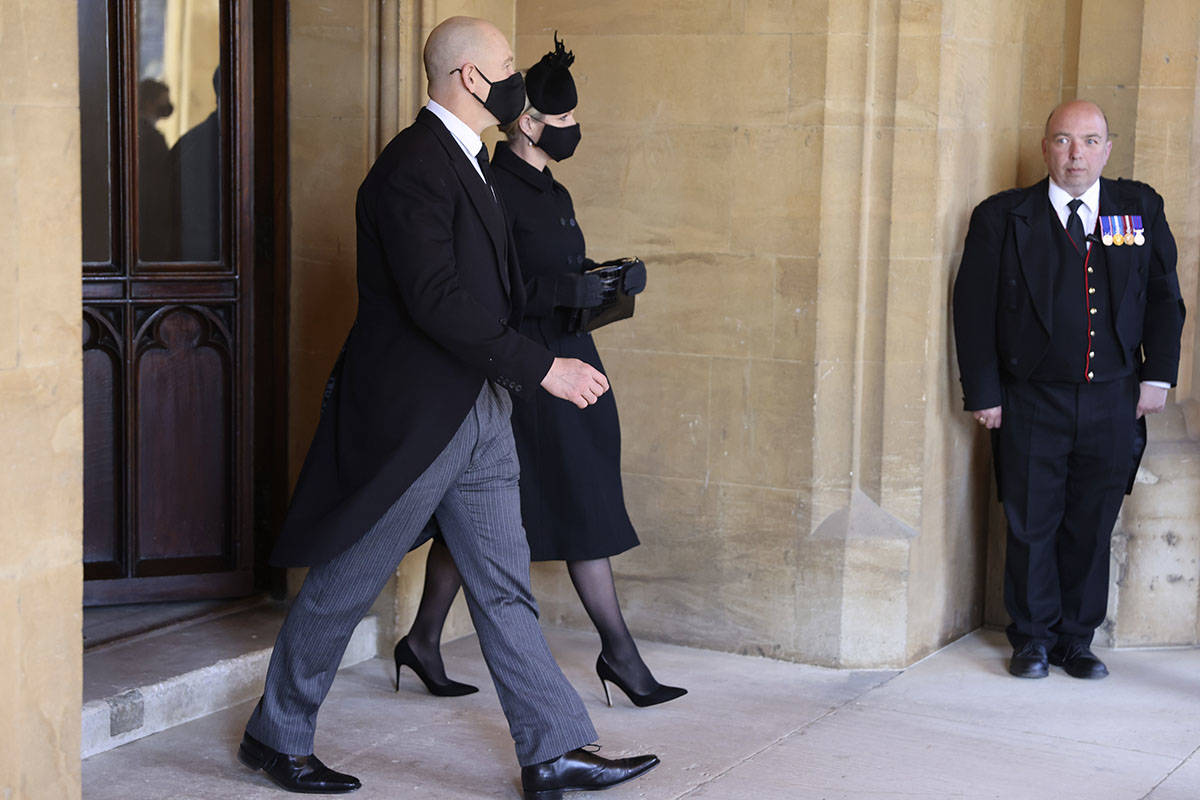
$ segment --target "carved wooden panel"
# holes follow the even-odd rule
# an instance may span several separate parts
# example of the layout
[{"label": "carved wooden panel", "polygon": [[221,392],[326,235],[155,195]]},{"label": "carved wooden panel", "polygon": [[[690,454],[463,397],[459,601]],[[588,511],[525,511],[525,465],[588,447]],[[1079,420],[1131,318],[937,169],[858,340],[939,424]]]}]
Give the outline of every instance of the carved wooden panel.
[{"label": "carved wooden panel", "polygon": [[137,310],[144,317],[134,341],[133,383],[136,387],[134,441],[136,460],[133,528],[136,539],[136,576],[148,576],[214,571],[233,568],[233,449],[235,344],[229,325],[232,307],[174,306]]}]

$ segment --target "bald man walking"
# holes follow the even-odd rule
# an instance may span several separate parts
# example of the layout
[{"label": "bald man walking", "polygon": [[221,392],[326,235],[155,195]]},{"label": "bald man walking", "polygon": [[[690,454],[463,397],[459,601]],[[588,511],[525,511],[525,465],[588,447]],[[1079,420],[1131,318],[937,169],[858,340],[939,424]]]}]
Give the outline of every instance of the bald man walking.
[{"label": "bald man walking", "polygon": [[1078,679],[1100,679],[1109,671],[1090,649],[1093,633],[1106,617],[1111,532],[1145,445],[1145,414],[1161,411],[1176,379],[1185,309],[1176,277],[1176,247],[1163,212],[1163,199],[1145,183],[1100,177],[1112,148],[1106,117],[1096,104],[1078,99],[1058,106],[1048,117],[1041,148],[1049,176],[1033,186],[993,195],[978,206],[972,216],[954,289],[954,325],[965,407],[979,424],[991,431],[999,494],[1008,521],[1004,596],[1011,623],[1006,630],[1013,649],[1009,673],[1022,678],[1045,678],[1052,663]]},{"label": "bald man walking", "polygon": [[357,778],[331,770],[312,754],[316,718],[353,629],[433,517],[463,576],[471,616],[513,738],[526,797],[550,800],[567,791],[605,788],[643,773],[658,763],[654,756],[608,760],[582,749],[597,738],[588,713],[553,659],[537,623],[537,609],[529,587],[529,552],[520,517],[518,466],[509,420],[511,397],[544,391],[584,409],[609,388],[604,375],[580,360],[558,358],[516,331],[524,304],[523,284],[479,135],[485,128],[517,118],[525,104],[524,86],[502,32],[482,19],[449,18],[431,32],[424,53],[430,103],[385,148],[358,190],[357,211],[358,314],[327,386],[322,414],[273,557],[274,564],[311,567],[276,640],[262,698],[248,722],[238,758],[291,792],[342,793],[360,788]]}]

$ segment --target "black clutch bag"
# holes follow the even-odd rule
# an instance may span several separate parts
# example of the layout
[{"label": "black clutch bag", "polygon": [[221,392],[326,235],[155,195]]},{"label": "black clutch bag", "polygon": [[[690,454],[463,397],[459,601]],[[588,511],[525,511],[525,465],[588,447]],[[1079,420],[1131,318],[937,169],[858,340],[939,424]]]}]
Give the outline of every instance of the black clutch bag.
[{"label": "black clutch bag", "polygon": [[631,317],[634,313],[635,297],[624,292],[624,275],[634,265],[644,265],[640,259],[629,257],[601,263],[586,271],[586,274],[598,276],[603,286],[601,303],[595,307],[575,309],[568,321],[568,330],[575,332],[590,332],[610,323]]}]

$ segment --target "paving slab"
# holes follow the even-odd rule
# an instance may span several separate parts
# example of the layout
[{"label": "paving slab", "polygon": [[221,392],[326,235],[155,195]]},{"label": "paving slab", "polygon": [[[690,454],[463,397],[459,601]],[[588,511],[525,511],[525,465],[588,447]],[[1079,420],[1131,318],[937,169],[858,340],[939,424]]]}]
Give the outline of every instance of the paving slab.
[{"label": "paving slab", "polygon": [[1145,797],[1145,800],[1197,800],[1200,796],[1200,748],[1188,758],[1188,759],[1169,775]]},{"label": "paving slab", "polygon": [[[655,751],[664,763],[645,777],[605,793],[606,800],[678,796],[724,772],[801,726],[820,718],[897,674],[893,671],[850,672],[644,642],[642,653],[661,680],[688,686],[690,695],[662,706],[639,710],[619,695],[608,709],[593,669],[598,646],[595,634],[556,630],[546,632],[553,651],[589,709],[598,730],[604,755],[612,757]],[[343,670],[336,679],[319,719],[315,751],[330,765],[357,775],[365,782],[355,798],[519,798],[518,772],[511,739],[474,636],[448,644],[443,653],[452,678],[478,684],[482,692],[462,698],[435,698],[427,694],[409,671],[402,672],[400,693],[394,692],[392,663],[377,658]],[[261,776],[238,765],[233,755],[254,702],[248,702],[86,759],[83,764],[84,797],[93,800],[191,800],[195,798],[277,798],[282,795]]]},{"label": "paving slab", "polygon": [[1087,800],[1138,800],[1179,762],[1171,757],[1068,741],[1043,735],[1020,733],[989,725],[986,718],[972,724],[870,707],[855,703],[831,714],[685,796],[689,800],[709,797],[724,800],[761,800],[766,797],[799,800]]},{"label": "paving slab", "polygon": [[1036,733],[1077,742],[1099,744],[1185,759],[1200,742],[1200,649],[1124,650],[1095,649],[1111,670],[1109,677],[1101,680],[1079,680],[1052,666],[1049,678],[1032,680],[1015,679],[1005,671],[1012,650],[1002,632],[980,631],[963,638],[906,670],[903,674],[862,699],[867,706],[957,721],[977,723],[986,720],[987,726],[1017,733]]},{"label": "paving slab", "polygon": [[[689,695],[659,707],[639,710],[618,694],[609,709],[593,669],[598,645],[595,633],[548,630],[549,645],[592,714],[606,756],[656,752],[664,762],[647,776],[599,795],[606,800],[708,798],[739,800],[1193,800],[1200,798],[1200,733],[1195,724],[1200,682],[1200,650],[1105,651],[1113,676],[1093,684],[1068,678],[1059,671],[1044,681],[1019,681],[1003,672],[1007,649],[1000,634],[978,631],[903,672],[850,672],[652,643],[640,647],[659,680],[689,687]],[[450,677],[481,685],[481,693],[461,698],[433,698],[406,669],[396,693],[391,662],[374,658],[340,672],[319,720],[316,750],[326,762],[364,779],[357,800],[392,798],[521,798],[511,739],[474,636],[447,644],[444,651]],[[233,757],[251,701],[84,760],[84,800],[197,800],[201,798],[275,799],[287,797]]]}]

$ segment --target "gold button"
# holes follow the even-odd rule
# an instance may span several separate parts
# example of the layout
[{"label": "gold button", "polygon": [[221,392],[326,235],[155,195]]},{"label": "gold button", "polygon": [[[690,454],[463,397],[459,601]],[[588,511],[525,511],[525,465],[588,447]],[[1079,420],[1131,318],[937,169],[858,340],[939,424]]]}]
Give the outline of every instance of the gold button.
[{"label": "gold button", "polygon": [[1089,331],[1089,336],[1094,336],[1094,331],[1090,330]]},{"label": "gold button", "polygon": [[1095,289],[1094,287],[1090,287],[1088,290],[1089,295],[1090,294],[1094,294],[1095,293]]},{"label": "gold button", "polygon": [[1093,308],[1090,309],[1090,313],[1094,315],[1095,314],[1097,313],[1097,309],[1093,307]]},{"label": "gold button", "polygon": [[1087,269],[1087,271],[1089,274],[1094,272],[1094,269],[1089,266]]}]

